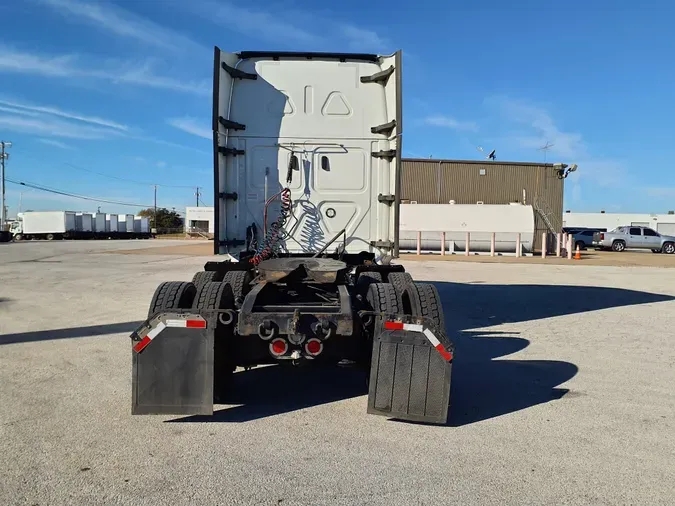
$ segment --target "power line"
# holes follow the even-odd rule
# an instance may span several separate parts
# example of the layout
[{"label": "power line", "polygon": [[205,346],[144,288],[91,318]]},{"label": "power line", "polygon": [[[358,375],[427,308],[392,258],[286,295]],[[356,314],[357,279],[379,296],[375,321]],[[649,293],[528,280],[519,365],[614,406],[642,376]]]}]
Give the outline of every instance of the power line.
[{"label": "power line", "polygon": [[34,183],[17,181],[7,178],[6,181],[17,185],[24,186],[43,191],[73,198],[77,198],[90,201],[119,205],[144,208],[151,208],[151,205],[143,205],[100,198],[81,195],[76,194],[42,186]]}]

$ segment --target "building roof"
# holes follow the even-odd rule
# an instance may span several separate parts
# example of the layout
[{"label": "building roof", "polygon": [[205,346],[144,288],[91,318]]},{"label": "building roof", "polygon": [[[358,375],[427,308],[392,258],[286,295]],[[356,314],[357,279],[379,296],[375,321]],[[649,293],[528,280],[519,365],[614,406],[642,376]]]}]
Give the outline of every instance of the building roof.
[{"label": "building roof", "polygon": [[492,164],[497,165],[525,166],[542,167],[554,167],[553,163],[522,162],[503,161],[497,160],[493,161],[487,160],[462,160],[440,159],[414,158],[403,158],[402,161],[417,162],[437,162],[444,163],[467,164],[488,165]]}]

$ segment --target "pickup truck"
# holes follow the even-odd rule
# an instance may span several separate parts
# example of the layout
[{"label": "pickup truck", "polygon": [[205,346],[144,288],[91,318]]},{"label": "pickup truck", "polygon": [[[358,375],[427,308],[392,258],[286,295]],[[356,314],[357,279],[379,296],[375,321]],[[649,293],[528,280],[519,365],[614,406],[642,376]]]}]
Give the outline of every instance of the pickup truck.
[{"label": "pickup truck", "polygon": [[675,253],[675,237],[660,234],[652,229],[647,227],[633,226],[621,226],[609,232],[596,232],[593,237],[593,246],[599,249],[611,249],[617,252],[621,252],[628,248],[645,249],[649,249],[656,254],[661,252],[669,254]]}]

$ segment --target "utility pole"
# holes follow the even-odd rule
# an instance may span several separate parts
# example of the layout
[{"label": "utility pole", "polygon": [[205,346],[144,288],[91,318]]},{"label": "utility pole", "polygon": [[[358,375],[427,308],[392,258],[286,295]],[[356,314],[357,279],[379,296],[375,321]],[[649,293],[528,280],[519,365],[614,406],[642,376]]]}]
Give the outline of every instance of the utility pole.
[{"label": "utility pole", "polygon": [[196,189],[196,194],[195,192],[196,198],[196,206],[199,207],[199,200],[200,194],[199,189],[201,188],[197,186]]},{"label": "utility pole", "polygon": [[11,142],[0,141],[0,181],[1,185],[0,218],[0,231],[4,231],[5,227],[6,219],[5,192],[5,161],[9,156],[4,150],[12,146]]},{"label": "utility pole", "polygon": [[154,185],[154,228],[157,229],[157,185]]}]

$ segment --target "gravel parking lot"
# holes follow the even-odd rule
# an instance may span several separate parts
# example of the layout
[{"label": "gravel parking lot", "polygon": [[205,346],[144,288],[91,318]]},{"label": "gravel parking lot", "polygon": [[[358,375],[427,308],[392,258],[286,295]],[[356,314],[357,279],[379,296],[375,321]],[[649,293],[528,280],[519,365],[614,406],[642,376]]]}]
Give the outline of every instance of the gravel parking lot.
[{"label": "gravel parking lot", "polygon": [[675,324],[675,270],[658,268],[417,261],[403,261],[416,279],[436,282],[443,297],[449,334],[457,343],[452,389],[450,423],[443,427],[398,422],[366,414],[366,391],[356,371],[284,371],[272,366],[236,373],[236,404],[219,406],[213,418],[131,417],[131,353],[128,335],[144,317],[155,286],[165,280],[189,280],[208,257],[154,254],[113,254],[117,251],[168,246],[168,241],[87,241],[0,244],[0,505],[183,504],[320,505],[507,504],[672,504],[675,490],[675,347],[671,341]]}]

